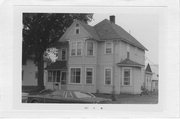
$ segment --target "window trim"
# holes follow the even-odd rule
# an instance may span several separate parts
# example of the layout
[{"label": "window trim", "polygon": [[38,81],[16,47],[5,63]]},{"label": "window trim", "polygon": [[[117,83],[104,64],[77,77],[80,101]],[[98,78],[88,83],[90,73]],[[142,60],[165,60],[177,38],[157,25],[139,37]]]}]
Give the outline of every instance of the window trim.
[{"label": "window trim", "polygon": [[[82,84],[82,67],[70,67],[69,70],[69,84],[78,84],[76,85],[81,84]],[[72,83],[71,80],[71,69],[73,68],[80,68],[80,83]]]},{"label": "window trim", "polygon": [[[109,86],[111,86],[113,84],[112,80],[113,78],[113,74],[112,76],[113,72],[112,67],[105,67],[104,70],[104,85]],[[111,83],[110,84],[106,84],[106,69],[110,69],[111,71]]]},{"label": "window trim", "polygon": [[[86,56],[95,56],[95,49],[94,46],[95,48],[95,43],[92,41],[86,41]],[[88,55],[88,44],[89,42],[93,43],[93,55]]]},{"label": "window trim", "polygon": [[[60,82],[57,82],[57,76],[58,78],[57,73],[59,71],[60,72],[59,76],[60,74],[60,78],[61,78],[61,70],[54,70],[50,70],[48,71],[47,72],[48,75],[47,80],[48,83],[60,83],[61,82],[61,79],[60,80]],[[51,72],[51,81],[49,81],[49,72]],[[54,79],[53,72],[57,72],[55,74],[55,81],[54,81],[53,77]]]},{"label": "window trim", "polygon": [[[70,51],[69,55],[73,57],[76,56],[83,56],[83,44],[84,46],[83,41],[71,41],[70,44]],[[77,46],[78,42],[81,42],[81,55],[77,55],[77,49],[78,47]],[[75,55],[70,54],[72,53],[72,44],[75,43]]]},{"label": "window trim", "polygon": [[[123,67],[122,70],[122,86],[132,86],[132,82],[133,84],[132,79],[132,68],[128,67]],[[128,85],[124,85],[124,72],[126,69],[130,70],[130,84]]]},{"label": "window trim", "polygon": [[[94,67],[85,67],[85,84],[90,85],[94,84]],[[91,68],[92,70],[92,83],[87,83],[87,68]]]},{"label": "window trim", "polygon": [[[104,54],[108,55],[113,54],[113,49],[114,45],[113,47],[113,41],[105,41],[105,47]],[[111,43],[111,53],[106,53],[107,43]]]},{"label": "window trim", "polygon": [[[67,48],[61,48],[61,61],[66,61],[67,59]],[[62,58],[62,51],[65,50],[65,59]]]}]

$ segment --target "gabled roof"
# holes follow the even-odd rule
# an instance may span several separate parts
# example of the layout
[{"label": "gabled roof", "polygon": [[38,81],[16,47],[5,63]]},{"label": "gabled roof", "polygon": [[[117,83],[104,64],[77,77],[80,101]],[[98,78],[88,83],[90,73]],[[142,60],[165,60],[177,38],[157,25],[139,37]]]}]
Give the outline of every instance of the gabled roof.
[{"label": "gabled roof", "polygon": [[86,24],[83,22],[78,21],[89,33],[93,38],[99,41],[100,39],[98,35],[97,34],[96,30],[91,26],[87,24]]},{"label": "gabled roof", "polygon": [[118,66],[127,67],[144,67],[144,65],[138,63],[131,60],[127,58],[126,59],[122,61],[119,63],[117,63]]},{"label": "gabled roof", "polygon": [[58,70],[59,69],[60,70],[67,69],[67,61],[57,61],[49,65],[44,69],[48,70]]},{"label": "gabled roof", "polygon": [[98,41],[111,40],[115,39],[124,41],[125,42],[132,45],[137,47],[143,50],[147,50],[143,45],[127,32],[121,27],[115,24],[110,22],[110,21],[106,19],[93,26],[89,26],[91,25],[85,24],[85,23],[78,20],[75,20],[74,23],[71,25],[60,39],[60,41],[66,40],[63,38],[66,36],[67,32],[69,32],[73,25],[73,24],[77,23],[80,23],[84,28],[93,38],[94,39]]},{"label": "gabled roof", "polygon": [[152,73],[151,66],[150,68],[149,62],[145,70],[145,71],[150,72]]},{"label": "gabled roof", "polygon": [[96,30],[100,38],[101,39],[105,40],[112,39],[119,39],[123,41],[139,48],[144,50],[148,50],[139,42],[131,35],[127,32],[121,27],[115,24],[110,22],[110,21],[106,19],[102,21],[94,26],[94,27]]}]

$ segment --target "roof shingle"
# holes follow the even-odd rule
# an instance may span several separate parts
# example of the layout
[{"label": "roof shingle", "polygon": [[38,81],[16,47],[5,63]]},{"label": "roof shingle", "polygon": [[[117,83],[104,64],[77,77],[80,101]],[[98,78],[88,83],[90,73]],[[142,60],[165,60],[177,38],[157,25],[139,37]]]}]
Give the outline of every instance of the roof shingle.
[{"label": "roof shingle", "polygon": [[129,67],[127,66],[132,67],[144,67],[144,65],[138,63],[131,60],[127,58],[116,65],[121,66],[126,66]]}]

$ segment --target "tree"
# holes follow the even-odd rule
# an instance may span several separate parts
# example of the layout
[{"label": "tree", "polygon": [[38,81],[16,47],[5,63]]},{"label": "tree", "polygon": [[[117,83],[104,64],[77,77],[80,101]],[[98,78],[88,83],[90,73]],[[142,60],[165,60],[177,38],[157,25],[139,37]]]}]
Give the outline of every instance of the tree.
[{"label": "tree", "polygon": [[22,61],[25,62],[27,58],[33,56],[33,59],[38,68],[38,87],[43,88],[44,88],[43,76],[44,72],[44,61],[43,57],[44,53],[48,47],[59,39],[70,25],[72,24],[74,19],[77,19],[86,23],[87,23],[92,20],[92,18],[93,14],[70,14],[52,13],[23,13],[23,28],[22,32],[23,34],[23,39],[22,43],[23,47],[23,55],[22,53],[23,58]]}]

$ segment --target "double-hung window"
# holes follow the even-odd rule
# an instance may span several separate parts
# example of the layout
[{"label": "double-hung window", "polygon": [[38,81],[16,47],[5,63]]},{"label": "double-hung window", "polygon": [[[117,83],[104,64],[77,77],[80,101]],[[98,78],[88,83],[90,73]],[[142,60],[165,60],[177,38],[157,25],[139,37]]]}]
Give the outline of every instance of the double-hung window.
[{"label": "double-hung window", "polygon": [[71,45],[71,56],[75,56],[76,54],[76,42],[72,42]]},{"label": "double-hung window", "polygon": [[112,69],[110,68],[105,68],[105,85],[111,85],[112,81]]},{"label": "double-hung window", "polygon": [[81,56],[82,52],[82,42],[77,42],[77,56]]},{"label": "double-hung window", "polygon": [[71,71],[70,75],[71,73],[70,78],[70,83],[80,83],[81,77],[81,68],[70,68],[70,73]]},{"label": "double-hung window", "polygon": [[113,42],[105,42],[105,54],[112,54],[113,50]]},{"label": "double-hung window", "polygon": [[92,84],[93,78],[93,68],[86,68],[86,84]]},{"label": "double-hung window", "polygon": [[93,56],[93,49],[94,45],[93,47],[93,42],[88,41],[87,44],[87,55],[89,56]]},{"label": "double-hung window", "polygon": [[80,41],[73,41],[71,44],[71,54],[70,52],[71,56],[82,56],[82,42]]},{"label": "double-hung window", "polygon": [[61,56],[62,54],[61,58],[62,56],[62,60],[66,60],[66,49],[64,47],[61,51]]},{"label": "double-hung window", "polygon": [[131,84],[131,77],[132,79],[131,74],[131,69],[129,68],[125,68],[127,69],[123,69],[123,85],[126,86],[130,86]]}]

